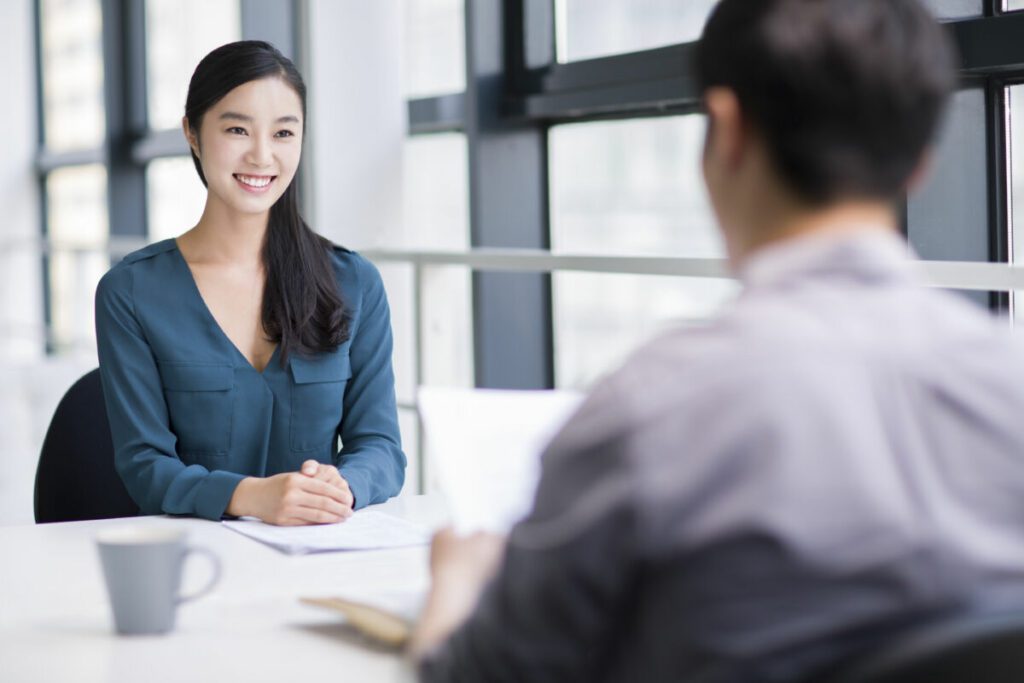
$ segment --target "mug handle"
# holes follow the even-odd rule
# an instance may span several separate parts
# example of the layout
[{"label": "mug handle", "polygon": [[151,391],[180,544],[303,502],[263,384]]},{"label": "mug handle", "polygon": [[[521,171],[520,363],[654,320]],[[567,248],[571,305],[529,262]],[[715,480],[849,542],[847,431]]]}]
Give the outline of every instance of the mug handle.
[{"label": "mug handle", "polygon": [[219,581],[221,573],[221,564],[219,559],[216,554],[204,547],[198,546],[191,546],[186,549],[185,558],[186,560],[188,555],[195,554],[202,555],[208,558],[212,564],[213,572],[211,577],[205,586],[198,590],[188,595],[179,595],[176,599],[176,603],[179,604],[194,600],[205,595],[210,592]]}]

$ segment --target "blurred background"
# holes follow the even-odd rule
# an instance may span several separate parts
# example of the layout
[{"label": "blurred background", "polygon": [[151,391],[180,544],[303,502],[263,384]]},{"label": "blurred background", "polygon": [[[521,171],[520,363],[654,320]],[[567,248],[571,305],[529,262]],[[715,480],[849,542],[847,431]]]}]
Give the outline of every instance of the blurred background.
[{"label": "blurred background", "polygon": [[[738,285],[723,274],[722,251],[698,172],[704,124],[687,69],[712,0],[6,0],[0,4],[0,84],[8,123],[0,175],[0,524],[32,522],[32,483],[39,449],[54,407],[71,383],[96,365],[92,294],[101,275],[129,250],[187,231],[200,216],[205,196],[179,130],[188,80],[198,60],[217,45],[244,38],[268,39],[294,60],[306,78],[310,101],[300,190],[307,219],[317,231],[374,259],[386,280],[396,336],[395,364],[403,439],[411,459],[407,493],[430,489],[429,463],[422,458],[415,395],[419,384],[521,388],[586,388],[645,339],[669,325],[704,323],[737,295]],[[907,238],[925,260],[1012,264],[1024,255],[1024,238],[1016,239],[1014,224],[1024,226],[1024,84],[1024,0],[927,0],[959,42],[964,74],[938,142],[935,167],[926,187],[903,205]],[[999,279],[994,267],[963,295],[1013,322],[1013,295],[984,291],[985,278]]]}]

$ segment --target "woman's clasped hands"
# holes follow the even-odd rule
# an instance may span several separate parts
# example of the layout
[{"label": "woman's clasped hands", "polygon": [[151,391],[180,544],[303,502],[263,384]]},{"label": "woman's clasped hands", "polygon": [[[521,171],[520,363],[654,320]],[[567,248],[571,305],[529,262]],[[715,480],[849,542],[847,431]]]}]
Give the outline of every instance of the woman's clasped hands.
[{"label": "woman's clasped hands", "polygon": [[267,523],[284,526],[336,523],[346,520],[353,514],[354,498],[348,484],[335,467],[312,460],[306,460],[298,472],[287,472],[263,478],[257,477],[248,477],[239,483],[228,505],[227,514],[235,516],[254,516]]}]

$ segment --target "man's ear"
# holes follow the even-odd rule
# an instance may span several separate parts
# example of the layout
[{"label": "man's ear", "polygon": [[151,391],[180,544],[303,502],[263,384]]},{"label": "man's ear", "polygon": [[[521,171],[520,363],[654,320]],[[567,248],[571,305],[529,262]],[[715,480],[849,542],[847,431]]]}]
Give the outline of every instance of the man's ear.
[{"label": "man's ear", "polygon": [[933,166],[935,155],[933,147],[929,144],[922,153],[916,165],[905,183],[905,192],[908,194],[913,193],[921,187],[927,179]]},{"label": "man's ear", "polygon": [[182,117],[182,127],[187,143],[194,154],[198,157],[199,155],[199,146],[197,136],[189,124],[187,117]]},{"label": "man's ear", "polygon": [[742,160],[745,146],[747,141],[739,101],[734,91],[726,87],[716,86],[708,89],[704,95],[704,103],[708,118],[706,149],[705,153],[713,156],[716,161],[731,169],[736,168]]}]

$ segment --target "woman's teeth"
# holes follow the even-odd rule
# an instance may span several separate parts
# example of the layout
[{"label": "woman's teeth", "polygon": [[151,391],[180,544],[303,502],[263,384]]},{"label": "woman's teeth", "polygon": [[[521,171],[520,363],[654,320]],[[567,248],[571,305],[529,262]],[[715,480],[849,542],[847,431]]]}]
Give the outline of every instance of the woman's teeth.
[{"label": "woman's teeth", "polygon": [[237,174],[234,177],[242,183],[250,187],[257,188],[262,188],[267,186],[275,178],[271,176],[248,176]]}]

